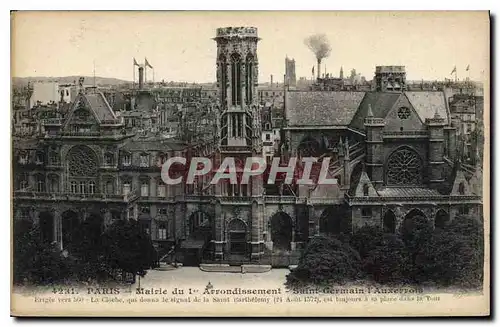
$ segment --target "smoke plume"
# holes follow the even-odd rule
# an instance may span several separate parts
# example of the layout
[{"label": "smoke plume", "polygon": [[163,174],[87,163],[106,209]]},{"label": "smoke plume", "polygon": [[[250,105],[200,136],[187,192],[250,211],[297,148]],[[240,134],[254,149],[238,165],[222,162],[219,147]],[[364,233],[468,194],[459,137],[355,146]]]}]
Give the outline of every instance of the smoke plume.
[{"label": "smoke plume", "polygon": [[304,41],[305,45],[315,54],[317,61],[318,65],[317,69],[318,79],[320,75],[320,66],[322,59],[326,58],[330,55],[331,47],[327,38],[325,34],[316,34],[306,38]]}]

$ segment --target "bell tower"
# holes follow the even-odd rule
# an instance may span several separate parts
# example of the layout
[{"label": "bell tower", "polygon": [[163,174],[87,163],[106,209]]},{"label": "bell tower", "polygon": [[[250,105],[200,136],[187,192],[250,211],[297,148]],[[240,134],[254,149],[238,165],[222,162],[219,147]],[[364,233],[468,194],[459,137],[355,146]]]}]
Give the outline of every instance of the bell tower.
[{"label": "bell tower", "polygon": [[220,110],[220,139],[222,152],[237,148],[239,153],[246,152],[251,153],[256,150],[260,151],[260,128],[258,110],[258,102],[256,88],[258,84],[258,69],[257,44],[259,40],[256,27],[226,27],[218,28],[214,39],[217,43],[217,77],[218,97],[221,105]]}]

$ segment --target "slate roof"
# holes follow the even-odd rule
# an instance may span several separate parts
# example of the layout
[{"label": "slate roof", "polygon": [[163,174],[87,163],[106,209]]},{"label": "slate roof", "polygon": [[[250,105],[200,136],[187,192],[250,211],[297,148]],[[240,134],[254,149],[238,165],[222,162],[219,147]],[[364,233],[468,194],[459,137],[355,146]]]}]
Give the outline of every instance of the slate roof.
[{"label": "slate roof", "polygon": [[449,116],[447,108],[445,96],[443,92],[435,91],[416,91],[412,92],[405,92],[405,94],[417,113],[424,122],[426,118],[433,118],[437,108],[437,111],[442,118],[444,118],[446,123],[449,124]]},{"label": "slate roof", "polygon": [[384,197],[421,197],[438,196],[442,195],[436,190],[427,188],[411,187],[388,187],[378,191],[379,196]]},{"label": "slate roof", "polygon": [[291,91],[287,92],[286,105],[286,117],[289,122],[289,126],[345,126],[349,124],[357,110],[366,92],[318,91]]},{"label": "slate roof", "polygon": [[90,93],[84,95],[91,107],[91,108],[95,113],[100,121],[107,120],[115,120],[116,118],[114,113],[109,104],[102,93]]},{"label": "slate roof", "polygon": [[371,109],[374,117],[381,118],[385,118],[390,110],[394,105],[401,95],[401,93],[389,92],[367,92],[362,101],[358,110],[352,120],[350,126],[359,130],[364,130],[364,118],[367,117],[369,104],[371,105]]},{"label": "slate roof", "polygon": [[185,143],[175,140],[169,139],[159,136],[154,136],[152,137],[136,137],[131,139],[121,147],[121,149],[133,152],[140,151],[148,152],[149,151],[159,151],[163,152],[184,150],[188,147]]}]

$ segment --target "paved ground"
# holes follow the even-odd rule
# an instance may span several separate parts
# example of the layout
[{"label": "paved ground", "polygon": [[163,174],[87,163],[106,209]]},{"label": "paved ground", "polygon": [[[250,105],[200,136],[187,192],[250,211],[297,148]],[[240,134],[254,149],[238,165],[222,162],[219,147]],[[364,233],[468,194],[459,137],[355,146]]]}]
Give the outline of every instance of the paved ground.
[{"label": "paved ground", "polygon": [[[165,271],[150,270],[145,277],[140,279],[140,287],[147,288],[155,287],[153,288],[163,287],[170,288],[174,287],[185,288],[204,288],[210,282],[216,288],[245,287],[283,287],[286,280],[286,276],[290,271],[287,269],[272,269],[271,271],[263,273],[227,273],[205,272],[201,271],[198,267],[183,267],[175,270]],[[139,281],[137,281],[133,287],[138,287]]]}]

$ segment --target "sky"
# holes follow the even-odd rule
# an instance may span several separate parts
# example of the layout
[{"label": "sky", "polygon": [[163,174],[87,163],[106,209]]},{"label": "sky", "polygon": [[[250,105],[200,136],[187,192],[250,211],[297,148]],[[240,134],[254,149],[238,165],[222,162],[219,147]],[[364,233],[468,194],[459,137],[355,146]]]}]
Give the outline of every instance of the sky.
[{"label": "sky", "polygon": [[[345,76],[354,68],[369,80],[373,78],[376,65],[405,65],[408,80],[441,80],[455,77],[450,74],[456,65],[459,80],[468,77],[474,80],[483,80],[489,76],[489,18],[487,12],[335,12],[331,11],[301,12],[181,12],[18,12],[12,15],[12,77],[92,75],[94,67],[97,76],[133,80],[133,58],[143,64],[145,56],[155,69],[155,81],[213,82],[215,78],[216,43],[213,39],[217,27],[236,26],[256,26],[261,40],[258,45],[259,71],[259,82],[269,82],[271,73],[276,81],[283,81],[285,55],[296,60],[296,77],[311,78],[311,69],[316,62],[314,54],[304,45],[304,38],[317,33],[326,34],[332,48],[331,55],[325,60],[321,70],[337,76],[342,65]],[[148,80],[152,80],[152,72],[148,71]]]}]

